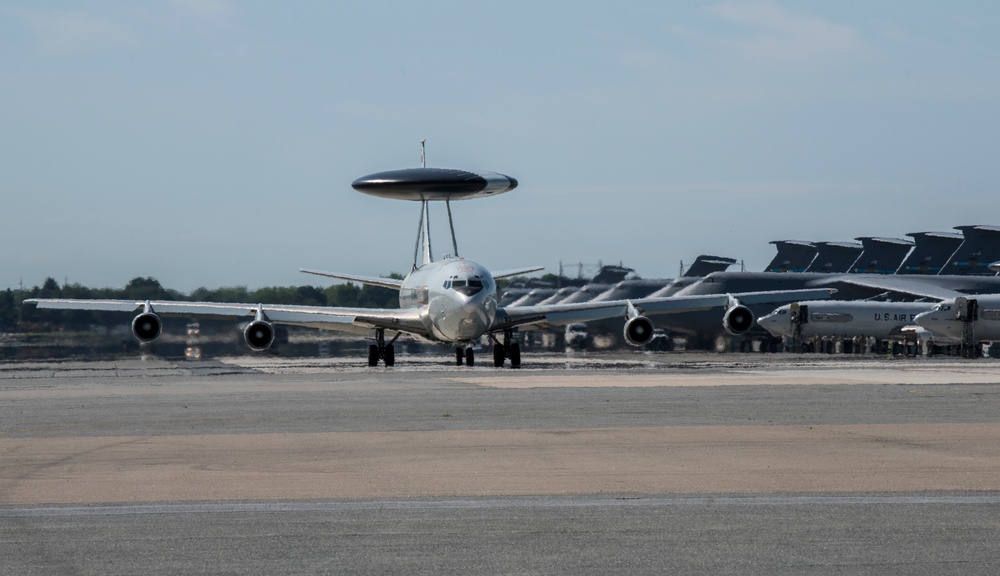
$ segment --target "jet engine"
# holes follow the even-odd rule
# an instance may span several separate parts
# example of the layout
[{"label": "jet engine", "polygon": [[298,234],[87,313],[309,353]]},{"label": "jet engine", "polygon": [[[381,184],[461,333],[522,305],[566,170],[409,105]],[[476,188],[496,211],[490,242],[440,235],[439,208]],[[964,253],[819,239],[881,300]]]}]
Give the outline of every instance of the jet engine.
[{"label": "jet engine", "polygon": [[149,310],[136,316],[133,320],[131,326],[132,332],[136,339],[143,343],[147,343],[153,341],[160,335],[162,328],[162,324],[158,316]]},{"label": "jet engine", "polygon": [[754,321],[754,314],[745,306],[736,302],[736,304],[728,308],[725,313],[723,319],[723,325],[725,329],[730,335],[737,336],[742,335],[752,328]]},{"label": "jet engine", "polygon": [[632,346],[642,346],[650,342],[654,333],[654,327],[652,322],[646,317],[637,315],[627,320],[624,326],[624,338],[627,343]]},{"label": "jet engine", "polygon": [[244,337],[247,344],[254,351],[262,351],[267,349],[273,344],[275,337],[275,331],[272,324],[265,320],[255,320],[247,325],[244,331]]}]

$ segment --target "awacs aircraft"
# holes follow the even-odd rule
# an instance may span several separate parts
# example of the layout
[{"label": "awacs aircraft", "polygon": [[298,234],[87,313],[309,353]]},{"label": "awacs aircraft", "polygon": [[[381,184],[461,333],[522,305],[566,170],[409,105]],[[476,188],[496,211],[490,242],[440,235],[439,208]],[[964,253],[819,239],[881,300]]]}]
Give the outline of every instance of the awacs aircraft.
[{"label": "awacs aircraft", "polygon": [[[395,364],[394,341],[405,332],[430,341],[454,345],[457,364],[474,365],[473,344],[486,335],[493,344],[494,366],[502,367],[509,358],[511,367],[521,366],[520,346],[513,339],[513,330],[531,326],[555,326],[617,316],[625,318],[624,339],[633,346],[642,346],[653,337],[653,324],[645,315],[725,306],[723,322],[729,330],[744,331],[752,327],[753,317],[741,302],[729,294],[675,298],[613,301],[542,306],[498,307],[495,278],[535,272],[538,266],[494,274],[480,264],[454,255],[435,261],[431,254],[428,213],[428,201],[450,199],[449,190],[475,197],[476,193],[499,194],[517,186],[515,179],[491,173],[484,176],[466,171],[420,168],[376,174],[357,180],[353,185],[396,198],[421,200],[422,212],[413,269],[402,281],[361,276],[303,270],[315,274],[399,290],[400,309],[379,309],[282,305],[257,303],[238,304],[203,302],[54,299],[29,299],[40,308],[137,312],[131,324],[133,335],[141,342],[151,342],[161,334],[161,316],[210,317],[249,321],[242,333],[251,350],[262,351],[273,345],[276,323],[375,335],[368,351],[368,364],[375,367],[381,360],[387,367]],[[814,299],[828,297],[831,290],[811,290],[789,297]],[[422,249],[423,258],[418,264],[417,255]],[[768,297],[750,294],[749,299]]]},{"label": "awacs aircraft", "polygon": [[775,336],[811,338],[820,337],[849,338],[857,336],[874,337],[881,340],[904,338],[916,339],[928,336],[917,329],[915,320],[918,315],[930,309],[935,304],[928,302],[822,301],[792,303],[779,307],[771,313],[758,319],[758,324]]}]

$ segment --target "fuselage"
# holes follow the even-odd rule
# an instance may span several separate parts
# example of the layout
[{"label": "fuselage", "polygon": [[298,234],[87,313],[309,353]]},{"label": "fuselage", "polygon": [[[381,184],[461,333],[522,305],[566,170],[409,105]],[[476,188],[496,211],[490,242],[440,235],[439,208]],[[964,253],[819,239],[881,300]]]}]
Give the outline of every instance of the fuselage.
[{"label": "fuselage", "polygon": [[430,263],[414,270],[403,280],[399,295],[400,308],[418,308],[423,323],[433,339],[443,342],[454,343],[468,342],[477,339],[485,333],[492,324],[496,315],[497,303],[496,285],[492,274],[483,266],[473,261],[460,258],[451,258]]},{"label": "fuselage", "polygon": [[[781,306],[769,314],[758,319],[758,324],[776,336],[793,336],[796,322],[801,322],[801,336],[806,338],[826,336],[840,337],[869,336],[882,339],[888,339],[902,334],[905,327],[914,326],[916,317],[931,308],[934,304],[926,302],[872,302],[850,301],[810,301]],[[806,313],[805,322],[796,316]]]}]

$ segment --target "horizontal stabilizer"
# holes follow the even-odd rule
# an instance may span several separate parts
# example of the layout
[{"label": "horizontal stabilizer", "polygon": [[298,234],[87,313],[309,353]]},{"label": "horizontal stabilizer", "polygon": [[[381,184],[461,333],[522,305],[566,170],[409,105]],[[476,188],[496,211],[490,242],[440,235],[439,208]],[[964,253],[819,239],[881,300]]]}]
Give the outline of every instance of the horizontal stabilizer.
[{"label": "horizontal stabilizer", "polygon": [[403,281],[390,278],[362,276],[318,271],[300,268],[300,272],[325,277],[355,282],[362,284],[400,290]]},{"label": "horizontal stabilizer", "polygon": [[527,268],[504,270],[491,273],[495,279],[498,279],[519,276],[539,271],[544,270],[544,266],[536,266]]}]

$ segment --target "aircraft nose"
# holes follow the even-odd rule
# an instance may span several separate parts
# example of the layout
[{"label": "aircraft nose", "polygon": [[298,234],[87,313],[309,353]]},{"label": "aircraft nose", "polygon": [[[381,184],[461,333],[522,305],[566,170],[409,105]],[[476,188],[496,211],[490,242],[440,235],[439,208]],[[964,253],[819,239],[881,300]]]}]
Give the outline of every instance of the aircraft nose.
[{"label": "aircraft nose", "polygon": [[955,320],[944,313],[937,311],[929,311],[917,315],[914,319],[914,323],[936,336],[954,338],[962,338],[962,323]]},{"label": "aircraft nose", "polygon": [[929,329],[937,324],[935,314],[934,312],[926,312],[918,314],[914,318],[914,323],[923,328]]},{"label": "aircraft nose", "polygon": [[490,295],[483,290],[466,298],[461,305],[463,316],[474,319],[478,326],[484,329],[493,320],[490,316],[495,308],[495,304],[490,307]]},{"label": "aircraft nose", "polygon": [[469,315],[473,315],[481,309],[481,305],[476,298],[470,297],[462,304],[462,310],[465,314]]},{"label": "aircraft nose", "polygon": [[758,318],[757,324],[766,330],[774,336],[780,336],[787,335],[785,331],[781,329],[781,326],[779,322],[779,314],[771,313]]}]

